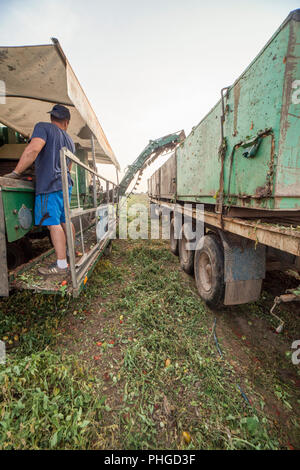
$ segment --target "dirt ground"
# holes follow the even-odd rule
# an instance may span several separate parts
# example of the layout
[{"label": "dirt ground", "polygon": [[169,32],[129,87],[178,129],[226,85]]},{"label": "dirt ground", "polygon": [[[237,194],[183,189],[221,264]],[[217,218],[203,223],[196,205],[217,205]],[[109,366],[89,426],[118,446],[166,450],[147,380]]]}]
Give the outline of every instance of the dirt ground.
[{"label": "dirt ground", "polygon": [[266,275],[260,300],[254,303],[211,311],[198,296],[194,278],[181,270],[178,258],[170,252],[168,240],[114,240],[111,255],[101,258],[79,299],[68,296],[35,294],[29,291],[13,292],[8,299],[0,299],[0,335],[9,347],[7,367],[0,366],[0,398],[2,418],[0,424],[5,430],[0,437],[0,448],[107,449],[231,449],[300,449],[300,366],[292,363],[292,343],[300,338],[300,303],[292,303],[279,305],[275,313],[284,321],[283,333],[277,334],[278,321],[269,314],[275,297],[298,283],[288,275],[276,272]]},{"label": "dirt ground", "polygon": [[[214,320],[216,318],[216,331],[219,345],[225,361],[233,371],[237,385],[244,394],[238,397],[243,402],[243,395],[252,407],[262,409],[274,432],[281,436],[279,447],[290,449],[300,448],[299,413],[300,396],[299,392],[300,380],[299,366],[293,365],[291,359],[291,343],[299,337],[300,329],[300,309],[298,304],[288,304],[278,307],[277,313],[285,322],[285,328],[281,334],[277,334],[275,330],[278,324],[269,314],[275,294],[282,293],[282,288],[294,287],[294,280],[279,273],[271,273],[265,281],[261,300],[255,304],[225,308],[221,311],[213,312],[204,306],[207,324],[211,333]],[[65,353],[79,355],[95,372],[103,382],[103,391],[108,397],[107,402],[108,410],[105,414],[104,420],[106,429],[115,429],[115,415],[110,410],[118,411],[123,410],[124,387],[126,383],[126,377],[121,373],[128,344],[134,344],[136,332],[133,325],[128,326],[124,337],[124,315],[116,315],[120,293],[114,294],[114,282],[108,297],[99,295],[91,302],[89,308],[80,314],[86,317],[83,323],[78,320],[79,313],[75,311],[68,318],[63,331],[71,331],[70,335],[64,337],[58,345]],[[111,268],[118,266],[121,270],[129,252],[135,249],[136,243],[132,241],[119,241],[114,242],[114,250],[110,258]],[[168,268],[177,271],[181,285],[196,293],[194,279],[182,271],[175,256]],[[127,264],[126,276],[122,280],[122,291],[129,284],[138,280],[139,272],[134,267]],[[161,406],[164,414],[174,420],[173,412],[177,404],[170,405],[169,400],[164,393]],[[130,408],[125,408],[123,419],[130,421]],[[168,243],[160,240],[158,248],[168,250]],[[216,346],[211,339],[216,361],[220,361]],[[138,247],[149,246],[149,242],[140,241]],[[112,431],[108,440],[112,445],[111,438],[116,434]],[[115,445],[119,444],[119,438],[115,437]],[[145,366],[144,375],[149,374]]]}]

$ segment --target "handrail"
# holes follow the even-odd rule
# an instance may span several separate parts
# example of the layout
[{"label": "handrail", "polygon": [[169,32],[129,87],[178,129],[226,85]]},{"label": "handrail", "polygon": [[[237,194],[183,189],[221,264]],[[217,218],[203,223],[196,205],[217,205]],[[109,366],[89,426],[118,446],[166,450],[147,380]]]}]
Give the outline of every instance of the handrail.
[{"label": "handrail", "polygon": [[[73,296],[79,295],[80,290],[80,286],[86,274],[96,258],[96,252],[101,249],[110,238],[112,232],[112,228],[105,232],[101,240],[97,241],[96,245],[87,252],[84,249],[84,240],[81,217],[85,214],[91,212],[97,213],[98,209],[109,207],[109,185],[113,184],[112,193],[112,205],[115,201],[115,189],[116,185],[112,182],[101,176],[95,171],[83,163],[70,151],[64,146],[60,151],[62,186],[65,213],[67,246],[69,253],[69,260],[73,290]],[[69,186],[67,162],[67,158],[87,171],[93,174],[100,179],[106,181],[107,202],[98,208],[97,203],[97,199],[94,198],[94,207],[86,209],[79,207],[75,209],[70,209],[69,192]],[[71,222],[74,217],[79,217],[80,225],[80,232],[83,255],[81,263],[76,264],[75,255],[75,243],[73,235]],[[77,193],[78,205],[80,204],[77,184]],[[97,217],[95,217],[95,227],[97,231]],[[114,216],[114,225],[117,219]]]},{"label": "handrail", "polygon": [[113,182],[102,176],[97,172],[88,166],[81,162],[70,150],[65,147],[64,147],[60,150],[64,151],[65,155],[71,160],[82,167],[96,176],[101,179],[111,184],[115,187],[117,186],[116,183]]}]

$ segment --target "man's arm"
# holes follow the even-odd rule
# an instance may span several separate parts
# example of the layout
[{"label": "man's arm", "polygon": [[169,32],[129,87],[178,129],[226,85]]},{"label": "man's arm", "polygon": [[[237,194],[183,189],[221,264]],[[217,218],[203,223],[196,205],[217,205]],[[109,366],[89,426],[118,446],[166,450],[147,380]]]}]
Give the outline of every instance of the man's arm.
[{"label": "man's arm", "polygon": [[19,161],[14,171],[16,174],[20,174],[24,172],[25,170],[31,166],[44,146],[45,142],[42,138],[34,137],[25,149],[21,156]]}]

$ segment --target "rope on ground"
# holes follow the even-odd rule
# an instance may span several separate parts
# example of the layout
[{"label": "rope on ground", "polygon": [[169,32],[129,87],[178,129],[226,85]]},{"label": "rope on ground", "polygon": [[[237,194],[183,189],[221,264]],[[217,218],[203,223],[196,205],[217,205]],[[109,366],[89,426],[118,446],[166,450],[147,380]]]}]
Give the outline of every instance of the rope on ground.
[{"label": "rope on ground", "polygon": [[[222,359],[223,359],[223,355],[219,345],[218,339],[216,333],[216,326],[217,318],[215,318],[213,328],[213,334],[216,346],[219,354]],[[239,384],[237,384],[237,388],[238,388],[243,398],[247,404],[247,405],[251,407],[251,404],[249,400],[243,390]]]},{"label": "rope on ground", "polygon": [[217,338],[215,328],[216,330],[216,323],[217,319],[215,318],[214,322],[213,331],[214,338],[217,349],[221,358],[223,359],[223,355],[221,350],[219,346],[218,340]]}]

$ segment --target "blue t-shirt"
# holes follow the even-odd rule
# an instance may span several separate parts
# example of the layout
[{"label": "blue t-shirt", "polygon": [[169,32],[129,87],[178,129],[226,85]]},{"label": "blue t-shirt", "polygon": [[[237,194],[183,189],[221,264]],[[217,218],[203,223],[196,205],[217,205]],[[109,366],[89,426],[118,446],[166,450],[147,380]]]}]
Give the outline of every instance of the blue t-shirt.
[{"label": "blue t-shirt", "polygon": [[[54,124],[46,122],[41,122],[36,124],[31,138],[40,138],[45,141],[45,145],[37,157],[35,161],[36,187],[36,194],[46,194],[57,191],[62,190],[60,155],[60,151],[62,147],[66,147],[73,153],[75,153],[75,147],[73,141],[67,133]],[[68,170],[69,187],[73,184],[71,177]],[[67,160],[67,165],[69,161]]]}]

